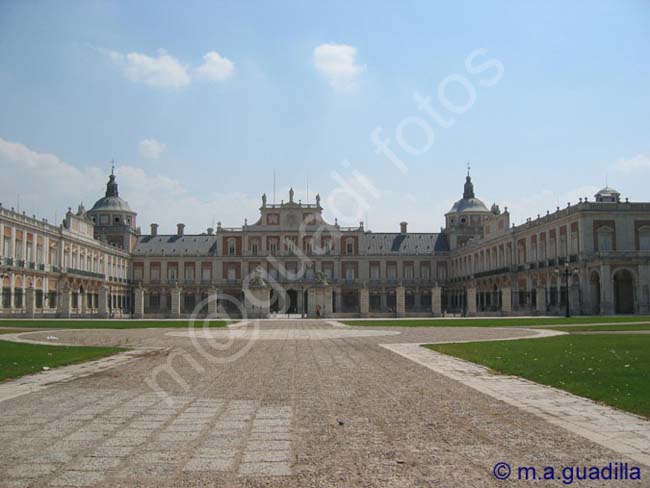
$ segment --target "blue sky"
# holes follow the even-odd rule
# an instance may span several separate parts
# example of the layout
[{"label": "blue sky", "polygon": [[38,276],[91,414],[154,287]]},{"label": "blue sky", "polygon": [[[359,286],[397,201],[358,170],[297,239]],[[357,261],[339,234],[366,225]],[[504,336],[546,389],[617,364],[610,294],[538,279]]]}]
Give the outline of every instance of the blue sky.
[{"label": "blue sky", "polygon": [[[515,223],[592,193],[606,181],[632,200],[649,200],[646,181],[650,170],[650,51],[650,1],[576,2],[434,2],[426,1],[384,2],[73,2],[5,1],[0,3],[0,168],[0,202],[14,207],[19,193],[21,209],[52,219],[82,201],[88,206],[101,194],[113,157],[117,162],[122,194],[139,213],[142,227],[155,220],[169,233],[176,222],[186,222],[190,232],[200,232],[217,220],[230,227],[254,218],[263,191],[272,199],[274,169],[277,175],[278,202],[292,185],[304,200],[308,178],[311,201],[319,191],[329,216],[350,224],[367,219],[373,231],[397,230],[399,221],[410,221],[410,230],[435,231],[443,224],[442,215],[462,192],[466,161],[470,161],[478,197],[510,208]],[[407,171],[403,172],[377,149],[370,136],[378,129]],[[434,112],[454,125],[446,128],[417,107],[414,94],[430,97]],[[342,181],[355,191],[356,198],[340,199]],[[489,68],[469,72],[465,63],[474,52],[473,67],[489,63]],[[447,109],[464,105],[475,95],[469,107],[455,114]],[[438,91],[444,82],[444,101]]]}]

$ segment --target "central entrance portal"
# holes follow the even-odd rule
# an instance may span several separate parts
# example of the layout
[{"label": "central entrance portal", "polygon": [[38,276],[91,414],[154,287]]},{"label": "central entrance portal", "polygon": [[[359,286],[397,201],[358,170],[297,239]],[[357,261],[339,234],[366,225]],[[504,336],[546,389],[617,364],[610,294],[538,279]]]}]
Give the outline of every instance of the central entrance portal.
[{"label": "central entrance portal", "polygon": [[275,290],[270,290],[270,313],[300,316],[307,311],[308,297],[307,291],[301,291],[293,289],[290,289],[279,293]]}]

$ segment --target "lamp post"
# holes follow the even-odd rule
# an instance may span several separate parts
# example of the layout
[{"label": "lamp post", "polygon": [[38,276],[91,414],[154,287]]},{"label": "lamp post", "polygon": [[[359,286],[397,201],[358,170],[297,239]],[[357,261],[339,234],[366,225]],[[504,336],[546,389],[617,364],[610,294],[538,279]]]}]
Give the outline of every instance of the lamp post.
[{"label": "lamp post", "polygon": [[568,318],[570,317],[570,306],[569,299],[570,295],[569,284],[569,278],[573,273],[577,272],[577,268],[572,269],[571,271],[568,261],[566,261],[563,269],[559,268],[561,267],[556,267],[555,274],[559,276],[563,274],[565,281],[566,296],[565,307],[565,317]]}]

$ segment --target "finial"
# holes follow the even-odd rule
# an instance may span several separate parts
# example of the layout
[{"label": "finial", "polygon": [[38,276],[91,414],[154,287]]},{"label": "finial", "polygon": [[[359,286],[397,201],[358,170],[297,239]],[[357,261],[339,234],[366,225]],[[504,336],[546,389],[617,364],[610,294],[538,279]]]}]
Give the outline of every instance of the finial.
[{"label": "finial", "polygon": [[467,161],[467,175],[469,178],[470,174],[471,166],[469,161]]},{"label": "finial", "polygon": [[289,203],[293,203],[294,193],[294,192],[293,188],[290,188],[289,193]]},{"label": "finial", "polygon": [[115,164],[115,162],[113,158],[111,161],[111,175],[114,176]]}]

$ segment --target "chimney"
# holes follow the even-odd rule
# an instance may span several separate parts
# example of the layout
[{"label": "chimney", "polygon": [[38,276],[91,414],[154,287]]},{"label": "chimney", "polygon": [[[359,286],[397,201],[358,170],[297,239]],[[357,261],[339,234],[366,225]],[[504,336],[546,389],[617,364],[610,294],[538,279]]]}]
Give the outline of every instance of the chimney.
[{"label": "chimney", "polygon": [[180,223],[178,224],[177,225],[177,235],[179,236],[183,236],[184,234],[184,230],[185,224],[181,223]]},{"label": "chimney", "polygon": [[152,223],[151,226],[151,235],[155,237],[158,233],[158,224],[154,223]]},{"label": "chimney", "polygon": [[400,225],[400,233],[405,234],[407,233],[407,227],[408,223],[406,222],[401,222]]}]

